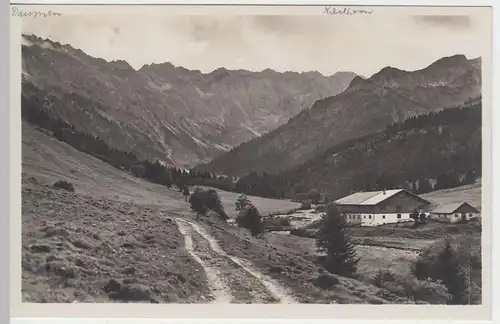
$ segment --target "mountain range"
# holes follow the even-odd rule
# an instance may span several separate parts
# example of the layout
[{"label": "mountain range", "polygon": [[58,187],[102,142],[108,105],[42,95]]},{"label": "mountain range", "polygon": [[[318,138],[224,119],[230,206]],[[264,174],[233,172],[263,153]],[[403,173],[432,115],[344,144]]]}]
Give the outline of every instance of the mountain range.
[{"label": "mountain range", "polygon": [[405,71],[391,67],[386,67],[367,79],[357,76],[352,80],[346,90],[339,94],[318,100],[310,109],[305,109],[286,123],[260,137],[251,140],[214,159],[208,163],[197,166],[197,170],[221,173],[240,177],[253,172],[277,173],[294,168],[323,153],[330,148],[345,142],[382,131],[390,124],[401,122],[411,117],[436,112],[443,109],[457,107],[468,101],[481,97],[481,58],[467,59],[463,54],[442,58],[422,69],[414,71]]},{"label": "mountain range", "polygon": [[287,123],[289,119],[311,106],[318,100],[338,94],[345,90],[357,74],[350,72],[340,72],[327,77],[317,72],[277,72],[270,69],[258,72],[243,70],[229,70],[221,68],[209,73],[177,67],[169,63],[145,65],[137,71],[124,61],[108,61],[90,56],[79,49],[33,35],[22,35],[22,75],[24,100],[39,104],[52,115],[76,126],[77,130],[100,138],[109,146],[125,152],[130,152],[143,159],[158,160],[177,167],[188,167],[207,162],[239,145]]}]

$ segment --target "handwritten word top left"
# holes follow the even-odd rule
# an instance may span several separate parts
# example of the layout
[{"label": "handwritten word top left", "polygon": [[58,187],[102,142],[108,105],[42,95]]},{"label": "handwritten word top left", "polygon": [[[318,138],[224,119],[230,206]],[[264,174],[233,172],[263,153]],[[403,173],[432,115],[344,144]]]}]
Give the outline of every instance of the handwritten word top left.
[{"label": "handwritten word top left", "polygon": [[11,10],[11,16],[19,17],[46,18],[60,16],[64,15],[60,12],[55,12],[50,10],[43,12],[45,11],[43,11],[22,10],[17,7],[12,7]]}]

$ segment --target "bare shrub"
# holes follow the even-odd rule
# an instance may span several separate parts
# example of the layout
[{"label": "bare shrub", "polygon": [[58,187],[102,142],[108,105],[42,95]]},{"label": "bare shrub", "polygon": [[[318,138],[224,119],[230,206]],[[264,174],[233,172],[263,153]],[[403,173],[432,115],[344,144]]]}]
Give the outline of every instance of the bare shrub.
[{"label": "bare shrub", "polygon": [[329,289],[340,283],[339,279],[331,274],[324,273],[319,275],[319,276],[312,280],[312,283],[316,286],[323,289]]},{"label": "bare shrub", "polygon": [[70,192],[74,192],[75,190],[73,184],[67,181],[63,180],[56,181],[53,185],[54,188],[59,188]]},{"label": "bare shrub", "polygon": [[414,301],[414,302],[434,304],[447,304],[451,297],[446,288],[442,283],[428,279],[420,280],[416,278],[410,273],[399,274],[397,275],[386,269],[377,272],[372,279],[373,284],[380,288],[384,289],[395,295],[409,299]]}]

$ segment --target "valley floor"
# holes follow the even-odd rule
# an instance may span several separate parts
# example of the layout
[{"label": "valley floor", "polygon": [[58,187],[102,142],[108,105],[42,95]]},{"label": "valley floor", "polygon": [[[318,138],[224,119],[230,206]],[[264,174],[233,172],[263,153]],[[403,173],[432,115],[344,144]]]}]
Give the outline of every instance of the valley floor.
[{"label": "valley floor", "polygon": [[[314,239],[276,233],[265,233],[261,238],[254,238],[246,230],[237,228],[225,222],[208,217],[197,220],[180,192],[135,178],[44,134],[25,124],[23,128],[22,227],[22,295],[25,302],[117,302],[184,303],[405,303],[410,301],[371,285],[371,277],[380,269],[390,268],[406,272],[421,250],[442,236],[443,232],[436,228],[423,229],[418,233],[403,229],[395,230],[389,226],[354,229],[360,258],[358,279],[329,275],[331,285],[325,284],[325,273],[316,263]],[[287,201],[249,197],[263,215],[297,208],[298,204]],[[237,194],[218,191],[227,212],[233,217]],[[74,184],[76,192],[69,192],[51,187],[58,180],[67,180]]]},{"label": "valley floor", "polygon": [[[44,134],[25,124],[23,130],[22,221],[22,295],[25,302],[109,302],[196,303],[213,302],[258,303],[401,303],[405,300],[376,287],[354,279],[334,276],[336,284],[326,290],[316,283],[323,271],[315,262],[314,252],[295,249],[296,237],[267,233],[261,238],[252,238],[248,232],[215,219],[207,218],[197,221],[180,192],[137,179]],[[249,197],[263,214],[297,208],[297,204],[287,201]],[[237,194],[218,191],[228,212],[233,212]],[[75,193],[51,187],[58,180],[67,180],[75,185]]]},{"label": "valley floor", "polygon": [[253,238],[246,231],[212,219],[197,222],[189,210],[177,213],[160,207],[146,206],[58,190],[27,176],[23,182],[22,289],[23,300],[27,302],[110,302],[197,303],[212,302],[253,303],[386,303],[400,299],[375,287],[353,279],[338,277],[340,283],[327,291],[313,284],[322,271],[314,262],[314,253],[295,249],[295,237],[278,234],[267,234],[262,238]]}]

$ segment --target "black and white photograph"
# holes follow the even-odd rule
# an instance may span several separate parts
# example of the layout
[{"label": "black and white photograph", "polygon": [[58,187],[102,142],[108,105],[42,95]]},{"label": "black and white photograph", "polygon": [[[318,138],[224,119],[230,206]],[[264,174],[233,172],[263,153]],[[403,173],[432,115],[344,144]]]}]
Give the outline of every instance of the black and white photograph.
[{"label": "black and white photograph", "polygon": [[22,22],[20,124],[22,160],[21,191],[21,294],[23,303],[258,304],[356,304],[483,305],[485,285],[482,240],[492,217],[485,205],[484,181],[491,181],[484,167],[486,107],[484,103],[484,58],[489,57],[491,21],[489,10],[422,12],[403,9],[390,14],[378,7],[315,7],[316,14],[227,14],[173,14],[161,9],[120,14],[107,5],[100,14],[70,13],[37,6],[10,8]]}]

